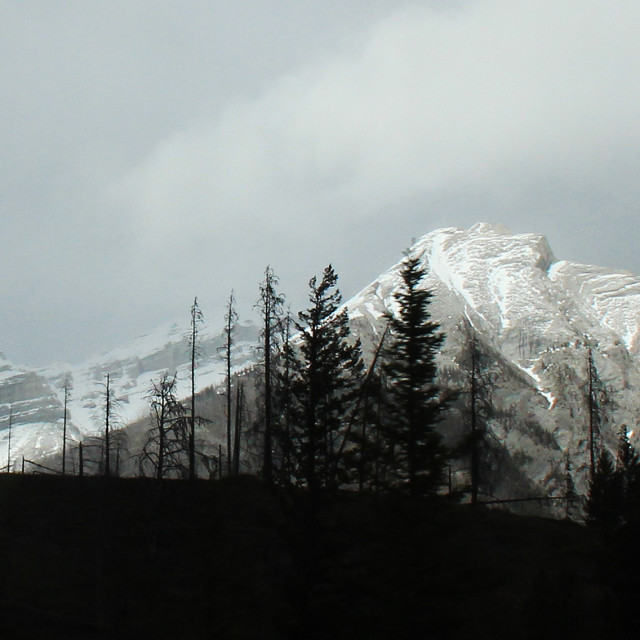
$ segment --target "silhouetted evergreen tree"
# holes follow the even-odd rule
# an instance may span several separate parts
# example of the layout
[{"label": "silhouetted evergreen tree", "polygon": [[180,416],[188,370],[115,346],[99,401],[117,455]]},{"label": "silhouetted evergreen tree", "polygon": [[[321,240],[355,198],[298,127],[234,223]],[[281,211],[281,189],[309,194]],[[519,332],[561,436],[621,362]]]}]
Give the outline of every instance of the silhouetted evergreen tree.
[{"label": "silhouetted evergreen tree", "polygon": [[295,450],[295,473],[298,483],[306,485],[313,494],[322,488],[335,488],[339,483],[338,477],[340,461],[337,455],[357,390],[361,382],[363,365],[359,340],[351,340],[346,309],[338,311],[342,297],[337,287],[337,276],[330,264],[324,271],[320,283],[315,276],[310,280],[309,309],[299,312],[295,325],[299,333],[292,362],[291,392],[294,405],[292,413],[296,422],[291,434]]},{"label": "silhouetted evergreen tree", "polygon": [[358,492],[379,490],[387,468],[385,455],[386,451],[382,434],[383,413],[385,388],[384,379],[380,371],[375,371],[366,379],[361,392],[361,402],[357,416],[357,422],[352,429],[349,440],[352,446],[345,451],[345,465],[350,472],[353,481],[357,482]]},{"label": "silhouetted evergreen tree", "polygon": [[357,398],[339,453],[344,459],[345,479],[352,484],[356,483],[360,492],[379,489],[385,451],[381,434],[383,408],[384,404],[385,382],[380,363],[381,357],[389,331],[389,324],[387,323],[374,354],[369,367],[357,393]]},{"label": "silhouetted evergreen tree", "polygon": [[621,425],[615,466],[609,453],[603,447],[598,461],[593,479],[590,484],[587,505],[587,518],[589,523],[599,526],[605,534],[625,528],[635,529],[640,522],[640,458],[630,443],[626,425]]},{"label": "silhouetted evergreen tree", "polygon": [[274,399],[277,406],[275,413],[277,417],[274,426],[274,434],[277,444],[278,458],[277,462],[278,476],[278,482],[283,486],[291,484],[293,469],[292,415],[293,409],[292,388],[293,362],[295,355],[295,351],[291,344],[291,327],[293,322],[289,309],[282,319],[281,328],[281,347],[277,355],[277,361],[276,374],[277,378],[274,390]]},{"label": "silhouetted evergreen tree", "polygon": [[632,474],[640,463],[640,459],[635,449],[630,443],[629,434],[626,425],[621,425],[619,432],[619,436],[616,460],[616,471],[620,473],[623,480],[624,487],[629,485],[632,479]]},{"label": "silhouetted evergreen tree", "polygon": [[384,366],[389,385],[388,400],[383,435],[388,444],[392,462],[390,470],[392,487],[407,492],[413,497],[436,493],[444,481],[443,472],[447,458],[447,451],[435,427],[448,403],[436,380],[437,372],[436,357],[444,341],[444,335],[438,331],[439,325],[431,320],[429,308],[433,295],[421,285],[426,273],[418,257],[406,256],[400,274],[402,284],[394,296],[398,312],[389,315],[391,334]]},{"label": "silhouetted evergreen tree", "polygon": [[595,364],[592,346],[587,346],[587,376],[585,393],[586,397],[588,416],[588,438],[590,478],[593,482],[601,445],[601,431],[607,420],[607,413],[612,411],[612,400],[600,376]]},{"label": "silhouetted evergreen tree", "polygon": [[588,497],[586,505],[587,520],[589,524],[597,526],[606,534],[614,531],[620,526],[622,519],[622,491],[619,476],[616,472],[612,458],[608,451],[603,447],[599,456],[593,478],[590,484]]},{"label": "silhouetted evergreen tree", "polygon": [[628,431],[626,425],[621,425],[619,432],[619,436],[616,460],[616,473],[621,494],[620,498],[621,502],[621,518],[624,524],[637,520],[639,515],[637,508],[637,503],[640,498],[637,494],[640,489],[640,458],[630,442]]},{"label": "silhouetted evergreen tree", "polygon": [[573,478],[573,468],[569,454],[567,451],[565,458],[565,519],[570,520],[577,519],[579,512],[579,497],[576,490]]}]

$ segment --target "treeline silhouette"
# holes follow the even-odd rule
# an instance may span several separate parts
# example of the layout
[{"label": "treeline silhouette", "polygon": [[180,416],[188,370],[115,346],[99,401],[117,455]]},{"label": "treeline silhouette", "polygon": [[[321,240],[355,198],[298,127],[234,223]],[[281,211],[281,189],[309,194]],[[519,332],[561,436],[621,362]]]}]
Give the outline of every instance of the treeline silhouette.
[{"label": "treeline silhouette", "polygon": [[[571,453],[566,450],[564,476],[557,482],[561,489],[549,497],[530,487],[511,484],[512,495],[496,496],[495,482],[516,470],[520,453],[510,454],[488,426],[495,420],[522,420],[520,416],[499,415],[492,397],[501,384],[498,353],[481,340],[468,317],[461,318],[457,329],[462,341],[454,367],[436,369],[436,360],[445,337],[430,315],[431,293],[424,288],[425,266],[417,256],[407,255],[399,272],[398,287],[386,316],[377,324],[366,359],[359,339],[352,332],[337,284],[338,277],[331,265],[309,281],[309,307],[292,315],[273,269],[266,267],[255,307],[261,315],[257,365],[239,372],[233,369],[238,318],[233,291],[227,301],[224,318],[224,341],[218,349],[226,374],[222,388],[197,390],[202,314],[196,297],[191,308],[188,336],[190,394],[186,401],[178,397],[176,372],[167,371],[149,384],[149,421],[132,429],[121,424],[113,379],[106,373],[98,403],[103,432],[76,442],[67,435],[70,382],[65,380],[61,460],[22,460],[21,471],[85,475],[139,475],[161,479],[218,478],[253,472],[270,484],[305,489],[312,494],[344,488],[371,493],[399,492],[415,496],[445,494],[458,498],[466,495],[471,504],[505,502],[553,505],[552,514],[581,521],[587,499],[576,491]],[[588,420],[587,456],[590,485],[594,482],[599,455],[606,452],[601,433],[610,392],[604,387],[595,366],[591,344],[585,336],[587,381],[583,384]],[[444,437],[439,423],[455,403],[457,427]],[[533,440],[544,444],[549,435],[536,423],[524,418]],[[5,470],[12,469],[10,444]],[[224,438],[210,435],[224,430]]]},{"label": "treeline silhouette", "polygon": [[[313,494],[345,487],[363,492],[403,492],[414,496],[444,493],[456,497],[466,495],[472,504],[497,501],[494,483],[518,465],[489,427],[492,420],[512,420],[510,415],[499,416],[491,396],[500,383],[499,356],[479,338],[469,318],[461,319],[458,329],[463,344],[456,356],[456,368],[436,369],[436,359],[445,337],[430,315],[431,293],[424,288],[425,266],[417,256],[407,255],[401,266],[398,287],[386,316],[377,326],[365,364],[359,339],[352,334],[337,284],[338,277],[331,265],[309,281],[309,306],[294,316],[287,307],[276,274],[267,266],[255,305],[261,317],[257,365],[243,371],[233,371],[237,317],[233,291],[226,305],[223,343],[218,350],[227,374],[222,388],[197,391],[198,364],[203,355],[200,345],[200,329],[203,319],[197,298],[191,307],[188,337],[190,394],[186,401],[178,397],[176,372],[167,371],[151,382],[148,394],[149,422],[126,429],[118,419],[118,402],[111,376],[106,374],[100,396],[102,433],[76,442],[67,436],[69,381],[65,380],[61,462],[23,461],[21,470],[81,475],[141,475],[146,477],[192,479],[257,473],[269,484],[305,488]],[[585,501],[574,489],[572,460],[567,450],[562,491],[550,497],[525,486],[500,500],[555,504],[554,514],[581,520]],[[604,391],[588,347],[586,396],[588,411],[590,476],[592,480],[599,449]],[[454,403],[465,407],[452,436],[443,439],[439,423]],[[531,421],[532,437],[543,440],[547,433]],[[210,436],[224,427],[224,438]]]},{"label": "treeline silhouette", "polygon": [[[119,475],[119,465],[124,455],[135,455],[138,474],[159,479],[233,476],[243,472],[257,472],[266,483],[307,489],[312,495],[345,487],[371,492],[399,492],[414,496],[436,495],[448,481],[446,470],[450,455],[479,446],[482,436],[478,428],[453,452],[446,447],[436,427],[455,394],[439,385],[436,358],[445,338],[430,315],[431,293],[424,288],[425,267],[416,256],[406,256],[400,274],[400,286],[394,297],[395,312],[387,315],[368,365],[364,362],[360,340],[350,332],[349,319],[337,285],[338,277],[331,265],[309,281],[309,306],[294,317],[285,307],[285,296],[278,291],[279,280],[271,268],[266,268],[256,305],[262,319],[257,364],[248,371],[232,373],[236,316],[233,292],[229,298],[225,315],[225,343],[220,349],[226,372],[224,388],[226,438],[213,449],[197,437],[212,426],[210,420],[197,411],[196,395],[202,316],[196,297],[192,306],[189,336],[191,394],[186,404],[178,397],[176,372],[166,372],[152,383],[149,391],[150,425],[136,451],[129,453],[124,429],[116,428],[117,400],[108,374],[101,393],[103,435],[78,443],[67,443],[65,409],[62,474],[70,467],[77,474]],[[473,495],[477,498],[479,469],[471,468]]]},{"label": "treeline silhouette", "polygon": [[[468,319],[460,321],[466,348],[458,354],[461,384],[444,387],[435,363],[445,337],[430,316],[431,293],[424,288],[425,265],[409,254],[401,266],[398,290],[365,364],[360,341],[351,332],[332,266],[309,282],[309,306],[294,317],[287,311],[274,270],[266,268],[257,303],[262,322],[257,366],[233,373],[235,299],[231,293],[225,312],[225,340],[220,351],[227,372],[222,394],[211,388],[203,393],[224,414],[223,437],[214,448],[201,436],[213,427],[196,402],[201,315],[197,298],[192,305],[189,343],[191,396],[185,402],[178,397],[176,373],[168,371],[152,382],[148,395],[150,417],[133,442],[118,422],[113,380],[107,375],[101,394],[103,434],[77,443],[67,439],[66,382],[62,468],[24,460],[21,471],[53,472],[65,478],[3,476],[0,480],[0,560],[4,577],[0,584],[0,612],[7,637],[108,638],[462,638],[617,637],[633,628],[632,605],[639,592],[637,560],[628,557],[640,523],[640,464],[623,427],[615,465],[601,442],[599,381],[590,350],[588,392],[591,476],[586,528],[571,522],[582,518],[582,506],[574,485],[571,458],[566,456],[563,494],[558,496],[567,522],[518,517],[455,504],[464,495],[471,505],[494,502],[489,475],[509,462],[487,427],[494,414],[492,393],[497,384],[496,356],[481,343]],[[437,426],[460,395],[467,399],[468,425],[454,442],[446,442]],[[139,478],[117,479],[124,459],[133,460]],[[463,480],[453,478],[451,461],[459,461]],[[547,500],[549,496],[536,495],[512,500]]]}]

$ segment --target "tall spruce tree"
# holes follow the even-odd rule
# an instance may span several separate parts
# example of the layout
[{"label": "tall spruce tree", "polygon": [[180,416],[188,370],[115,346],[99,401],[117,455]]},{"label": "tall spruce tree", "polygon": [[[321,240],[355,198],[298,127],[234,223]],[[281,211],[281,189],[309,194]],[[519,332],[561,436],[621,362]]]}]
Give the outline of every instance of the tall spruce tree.
[{"label": "tall spruce tree", "polygon": [[631,476],[640,464],[640,459],[635,449],[630,442],[629,432],[626,425],[622,424],[619,430],[618,446],[616,460],[616,471],[624,475],[624,485],[630,484]]},{"label": "tall spruce tree", "polygon": [[586,506],[587,522],[600,528],[602,532],[606,535],[616,530],[622,522],[622,490],[619,476],[616,472],[612,458],[606,448],[602,447],[590,485]]},{"label": "tall spruce tree", "polygon": [[590,463],[590,481],[593,482],[599,458],[599,451],[602,446],[602,433],[606,431],[606,427],[610,420],[614,405],[613,398],[602,379],[595,363],[594,351],[589,342],[589,338],[585,337],[585,341],[587,345],[587,378],[584,390],[586,398],[588,417],[588,442]]},{"label": "tall spruce tree", "polygon": [[599,418],[597,396],[598,376],[593,359],[592,348],[588,346],[587,355],[587,394],[589,426],[589,443],[590,465],[590,480],[592,484],[595,482],[596,474],[597,447],[599,436]]},{"label": "tall spruce tree", "polygon": [[623,424],[620,428],[616,461],[616,473],[620,493],[621,507],[621,515],[624,525],[632,522],[637,523],[639,514],[638,509],[640,470],[640,458],[631,443],[627,426]]},{"label": "tall spruce tree", "polygon": [[380,431],[384,389],[385,385],[380,365],[381,356],[389,330],[389,323],[387,323],[357,394],[357,399],[339,453],[344,460],[345,469],[352,483],[357,482],[359,492],[379,489],[380,464],[384,455]]},{"label": "tall spruce tree", "polygon": [[293,363],[295,356],[295,352],[291,342],[291,328],[293,322],[289,308],[286,313],[283,317],[281,325],[281,343],[276,360],[276,384],[274,388],[274,398],[276,406],[275,413],[277,417],[274,426],[274,434],[278,456],[276,464],[279,484],[283,486],[290,485],[292,479],[293,447],[291,431],[292,425],[293,402],[292,397],[292,385]]},{"label": "tall spruce tree", "polygon": [[401,286],[394,296],[398,311],[389,314],[391,333],[384,366],[389,388],[386,396],[389,400],[383,432],[388,445],[391,460],[390,479],[392,487],[405,492],[414,497],[435,494],[444,481],[444,470],[447,459],[447,451],[435,427],[449,402],[436,381],[437,372],[436,357],[444,341],[444,334],[438,331],[439,325],[431,320],[429,308],[433,295],[421,285],[426,274],[419,257],[410,255],[405,258],[400,272]]},{"label": "tall spruce tree", "polygon": [[295,325],[299,333],[296,341],[291,376],[292,414],[295,425],[291,433],[294,446],[295,465],[294,474],[298,483],[306,485],[313,495],[323,488],[336,488],[339,483],[340,461],[338,454],[339,446],[354,403],[355,395],[361,383],[363,368],[360,341],[351,339],[346,308],[340,311],[341,295],[337,287],[338,276],[330,264],[325,268],[321,281],[314,277],[309,282],[309,309],[299,312]]},{"label": "tall spruce tree", "polygon": [[579,497],[576,490],[573,478],[573,467],[569,451],[567,451],[565,455],[565,467],[564,471],[565,475],[565,513],[564,515],[566,520],[575,520],[579,515]]}]

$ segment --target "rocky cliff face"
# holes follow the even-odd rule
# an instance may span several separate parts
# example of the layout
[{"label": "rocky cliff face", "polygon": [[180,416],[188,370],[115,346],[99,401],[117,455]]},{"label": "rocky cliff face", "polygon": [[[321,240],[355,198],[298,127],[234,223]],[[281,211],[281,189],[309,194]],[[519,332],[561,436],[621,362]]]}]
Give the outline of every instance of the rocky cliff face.
[{"label": "rocky cliff face", "polygon": [[[55,442],[51,438],[51,427],[62,414],[62,409],[55,391],[46,378],[27,368],[13,365],[0,353],[0,468],[6,471],[7,465],[11,465],[28,450],[32,451],[39,450],[46,451],[55,446]],[[8,448],[11,437],[11,449]]]}]

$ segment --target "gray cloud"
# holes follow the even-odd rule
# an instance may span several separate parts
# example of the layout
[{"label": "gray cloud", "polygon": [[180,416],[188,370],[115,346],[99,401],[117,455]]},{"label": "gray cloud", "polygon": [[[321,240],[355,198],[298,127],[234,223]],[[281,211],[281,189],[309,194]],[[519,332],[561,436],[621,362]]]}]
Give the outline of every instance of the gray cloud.
[{"label": "gray cloud", "polygon": [[640,270],[636,252],[639,154],[640,7],[633,3],[489,1],[400,5],[392,2],[317,3],[247,3],[242,10],[223,3],[62,3],[66,10],[52,11],[47,3],[24,3],[14,14],[5,50],[3,125],[7,145],[0,153],[2,173],[2,257],[5,340],[0,347],[17,359],[75,358],[129,337],[163,319],[187,312],[190,299],[198,292],[212,325],[221,322],[223,300],[234,287],[245,315],[249,313],[264,266],[270,262],[279,274],[295,308],[304,303],[306,280],[331,260],[340,272],[344,294],[352,294],[396,259],[412,238],[442,225],[466,226],[480,220],[503,222],[516,231],[545,232],[559,257]]}]

